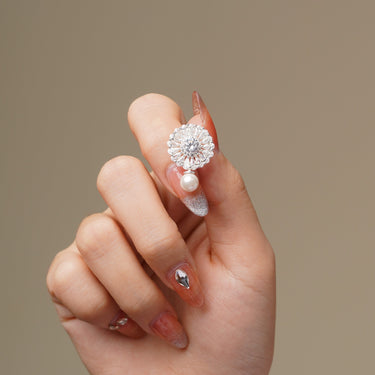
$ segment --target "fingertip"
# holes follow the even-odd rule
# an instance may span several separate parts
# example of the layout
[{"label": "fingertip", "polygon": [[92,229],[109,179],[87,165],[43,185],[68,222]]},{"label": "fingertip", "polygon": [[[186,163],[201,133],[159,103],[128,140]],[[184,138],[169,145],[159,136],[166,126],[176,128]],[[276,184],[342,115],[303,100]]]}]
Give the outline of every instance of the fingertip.
[{"label": "fingertip", "polygon": [[180,120],[184,119],[184,115],[179,105],[174,101],[170,98],[162,94],[154,93],[148,93],[137,98],[131,103],[129,107],[127,116],[130,127],[133,132],[137,133],[137,129],[135,128],[139,122],[141,115],[142,117],[147,113],[153,112],[151,113],[154,118],[156,113],[161,111],[166,112],[173,116],[175,118]]}]

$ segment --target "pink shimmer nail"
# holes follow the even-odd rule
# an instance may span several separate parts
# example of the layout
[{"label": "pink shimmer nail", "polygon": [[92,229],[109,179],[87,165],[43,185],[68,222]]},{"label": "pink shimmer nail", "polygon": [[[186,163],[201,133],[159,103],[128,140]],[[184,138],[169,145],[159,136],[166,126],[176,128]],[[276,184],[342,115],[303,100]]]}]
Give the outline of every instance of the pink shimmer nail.
[{"label": "pink shimmer nail", "polygon": [[171,312],[166,311],[162,313],[150,323],[150,328],[156,335],[165,340],[169,343],[175,347],[179,349],[183,349],[187,347],[188,343],[188,339],[183,328],[176,318]]}]

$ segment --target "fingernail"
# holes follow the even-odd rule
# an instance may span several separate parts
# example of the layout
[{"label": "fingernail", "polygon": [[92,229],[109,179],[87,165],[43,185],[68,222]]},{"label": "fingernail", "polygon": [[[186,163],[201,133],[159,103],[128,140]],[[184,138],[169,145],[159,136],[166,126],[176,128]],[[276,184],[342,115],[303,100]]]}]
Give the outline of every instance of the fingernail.
[{"label": "fingernail", "polygon": [[112,330],[117,330],[124,326],[128,321],[128,316],[122,311],[120,311],[111,321],[108,326],[109,329]]},{"label": "fingernail", "polygon": [[197,307],[201,307],[204,302],[204,298],[201,286],[198,278],[195,271],[193,269],[186,261],[174,267],[168,272],[167,277],[174,289],[179,295],[180,297],[192,306]]},{"label": "fingernail", "polygon": [[202,122],[202,124],[209,132],[212,138],[215,145],[216,151],[219,151],[218,139],[216,129],[214,125],[214,123],[208,110],[203,100],[200,95],[197,91],[194,91],[192,95],[192,103],[194,116],[199,114]]},{"label": "fingernail", "polygon": [[165,340],[175,347],[179,349],[183,349],[187,347],[188,343],[188,339],[185,333],[183,328],[176,318],[172,313],[166,311],[162,313],[150,323],[150,328],[156,335]]},{"label": "fingernail", "polygon": [[208,214],[208,203],[205,195],[200,185],[194,192],[190,193],[181,188],[180,181],[184,174],[182,168],[177,167],[175,164],[171,164],[167,170],[166,174],[169,183],[177,195],[189,210],[198,216],[203,217]]},{"label": "fingernail", "polygon": [[188,209],[196,215],[202,217],[206,216],[208,213],[208,203],[205,195],[202,190],[197,194],[191,195],[187,195],[186,197],[182,198],[182,201]]}]

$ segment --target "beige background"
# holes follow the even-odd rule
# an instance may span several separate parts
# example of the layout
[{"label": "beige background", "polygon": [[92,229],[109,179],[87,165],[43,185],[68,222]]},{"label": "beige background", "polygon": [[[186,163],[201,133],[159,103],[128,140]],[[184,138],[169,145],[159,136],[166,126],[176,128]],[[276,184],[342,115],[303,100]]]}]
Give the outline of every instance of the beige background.
[{"label": "beige background", "polygon": [[272,374],[374,374],[375,303],[374,298],[374,231],[375,49],[374,1],[368,1],[138,1],[0,1],[0,66],[1,270],[0,274],[1,296],[0,373],[9,375],[30,374],[46,375],[87,374],[67,336],[59,325],[45,288],[45,274],[54,254],[69,244],[81,219],[105,207],[95,188],[96,173],[107,159],[122,153],[141,155],[126,125],[126,108],[135,97],[151,91],[163,93],[177,100],[189,116],[191,90],[199,89],[216,121],[223,150],[243,173],[266,232],[274,246],[278,265],[278,309],[276,351]]}]

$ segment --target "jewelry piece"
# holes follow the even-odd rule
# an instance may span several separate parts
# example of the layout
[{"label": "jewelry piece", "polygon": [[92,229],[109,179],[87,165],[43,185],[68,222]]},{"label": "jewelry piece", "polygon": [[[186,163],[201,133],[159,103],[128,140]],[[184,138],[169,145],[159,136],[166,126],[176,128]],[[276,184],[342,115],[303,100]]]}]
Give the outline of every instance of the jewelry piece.
[{"label": "jewelry piece", "polygon": [[213,151],[215,147],[213,140],[208,131],[202,126],[194,124],[185,124],[173,131],[169,137],[168,146],[168,152],[171,157],[171,160],[176,163],[176,165],[184,168],[186,170],[180,180],[180,184],[182,189],[188,192],[193,192],[199,187],[199,181],[194,171],[198,168],[202,167],[209,162],[210,158],[214,155]]},{"label": "jewelry piece", "polygon": [[188,276],[186,272],[180,269],[177,269],[175,273],[175,278],[176,280],[179,284],[187,289],[191,288],[190,287],[189,280]]},{"label": "jewelry piece", "polygon": [[108,326],[109,330],[110,330],[114,331],[119,329],[123,326],[128,322],[128,317],[125,316],[118,319],[113,322],[111,322]]}]

